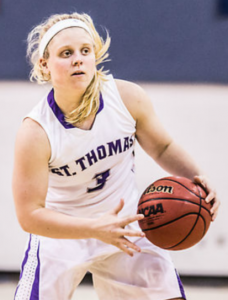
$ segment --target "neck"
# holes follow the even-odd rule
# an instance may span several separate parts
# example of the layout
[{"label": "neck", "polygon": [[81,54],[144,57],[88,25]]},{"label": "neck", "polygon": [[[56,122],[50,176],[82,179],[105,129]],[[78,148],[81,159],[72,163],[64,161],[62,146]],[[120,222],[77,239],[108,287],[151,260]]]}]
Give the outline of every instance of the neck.
[{"label": "neck", "polygon": [[65,115],[67,115],[74,110],[79,106],[82,100],[83,94],[84,96],[85,91],[72,91],[74,92],[67,90],[59,90],[58,88],[54,88],[54,97],[57,104],[61,110],[64,114]]}]

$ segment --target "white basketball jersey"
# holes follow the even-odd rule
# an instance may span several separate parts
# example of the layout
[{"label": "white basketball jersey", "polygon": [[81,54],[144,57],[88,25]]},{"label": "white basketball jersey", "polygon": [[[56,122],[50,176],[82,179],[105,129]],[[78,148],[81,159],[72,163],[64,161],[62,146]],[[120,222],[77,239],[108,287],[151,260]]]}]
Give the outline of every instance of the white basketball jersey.
[{"label": "white basketball jersey", "polygon": [[105,81],[100,98],[100,106],[91,129],[87,130],[80,129],[71,125],[65,121],[64,116],[54,99],[54,93],[53,89],[27,116],[33,119],[43,127],[48,137],[51,147],[51,157],[49,163],[49,184],[45,207],[78,217],[97,217],[117,205],[122,197],[126,203],[121,214],[126,215],[136,213],[137,207],[138,192],[135,184],[134,167],[134,153],[135,127],[136,123],[123,102],[118,91],[113,77],[109,74],[107,83]]},{"label": "white basketball jersey", "polygon": [[[123,102],[119,94],[113,78],[109,76],[100,96],[100,106],[91,130],[83,130],[72,126],[65,122],[64,117],[54,99],[54,94],[53,90],[36,106],[28,116],[40,123],[46,132],[51,146],[51,157],[49,163],[49,186],[46,201],[46,206],[51,209],[74,216],[85,218],[95,218],[117,206],[122,197],[125,201],[125,205],[120,214],[125,215],[135,214],[137,209],[138,193],[135,182],[134,169],[134,156],[135,122]],[[176,273],[168,252],[155,246],[145,238],[139,237],[125,237],[129,240],[137,244],[144,253],[135,253],[134,257],[129,257],[118,248],[94,238],[84,239],[57,239],[31,234],[22,267],[20,281],[16,291],[15,300],[28,299],[68,299],[73,290],[81,281],[88,270],[92,273],[96,288],[101,299],[143,299],[171,299],[185,297],[180,280]],[[140,230],[138,222],[136,221],[124,227],[131,229]]]}]

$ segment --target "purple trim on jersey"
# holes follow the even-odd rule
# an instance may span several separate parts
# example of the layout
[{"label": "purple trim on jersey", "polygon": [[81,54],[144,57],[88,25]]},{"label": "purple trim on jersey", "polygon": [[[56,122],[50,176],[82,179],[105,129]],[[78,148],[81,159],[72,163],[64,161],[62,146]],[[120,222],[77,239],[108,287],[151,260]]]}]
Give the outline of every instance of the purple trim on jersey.
[{"label": "purple trim on jersey", "polygon": [[18,285],[15,292],[14,299],[15,299],[17,292],[17,291],[19,287],[19,283]]},{"label": "purple trim on jersey", "polygon": [[55,115],[59,121],[64,127],[64,128],[68,129],[70,128],[74,128],[74,126],[73,125],[66,122],[65,119],[64,115],[59,107],[55,101],[54,96],[54,89],[52,89],[48,95],[48,97],[47,99],[50,107]]},{"label": "purple trim on jersey", "polygon": [[[55,101],[54,96],[54,89],[52,89],[48,95],[47,99],[50,107],[55,115],[59,121],[64,127],[66,129],[75,128],[73,125],[67,122],[66,121],[63,113]],[[100,92],[99,104],[99,108],[97,112],[97,115],[104,107],[104,103],[103,98],[101,93]]]},{"label": "purple trim on jersey", "polygon": [[181,294],[181,295],[183,299],[186,299],[184,288],[180,278],[179,275],[176,270],[175,270],[178,282]]},{"label": "purple trim on jersey", "polygon": [[39,300],[39,291],[40,275],[40,262],[39,253],[40,245],[38,246],[37,255],[37,260],[38,262],[35,274],[35,277],[32,288],[31,295],[29,300]]},{"label": "purple trim on jersey", "polygon": [[103,98],[101,93],[100,92],[99,104],[99,108],[97,112],[97,114],[102,111],[104,107],[104,103]]},{"label": "purple trim on jersey", "polygon": [[27,262],[28,258],[28,254],[31,248],[31,239],[32,237],[30,233],[30,235],[29,244],[27,249],[25,255],[24,259],[22,263],[22,270],[20,275],[20,279],[22,278],[23,270],[24,272],[24,267]]},{"label": "purple trim on jersey", "polygon": [[[25,253],[25,255],[24,259],[22,263],[21,271],[19,281],[22,277],[23,273],[25,264],[27,263],[28,258],[28,254],[31,248],[31,233],[30,236],[28,247]],[[17,287],[15,292],[15,296],[16,296],[18,288],[19,288],[20,282]]]}]

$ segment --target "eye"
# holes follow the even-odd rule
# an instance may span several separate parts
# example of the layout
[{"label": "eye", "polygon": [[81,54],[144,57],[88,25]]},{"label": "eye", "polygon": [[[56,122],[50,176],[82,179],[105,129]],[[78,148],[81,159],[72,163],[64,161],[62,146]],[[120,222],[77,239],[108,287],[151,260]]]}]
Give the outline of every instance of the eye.
[{"label": "eye", "polygon": [[66,57],[65,58],[70,56],[72,53],[70,50],[63,50],[65,51],[61,52],[60,56],[62,57]]},{"label": "eye", "polygon": [[90,49],[88,47],[84,47],[86,48],[83,48],[81,52],[82,52],[83,55],[86,55],[90,53]]}]

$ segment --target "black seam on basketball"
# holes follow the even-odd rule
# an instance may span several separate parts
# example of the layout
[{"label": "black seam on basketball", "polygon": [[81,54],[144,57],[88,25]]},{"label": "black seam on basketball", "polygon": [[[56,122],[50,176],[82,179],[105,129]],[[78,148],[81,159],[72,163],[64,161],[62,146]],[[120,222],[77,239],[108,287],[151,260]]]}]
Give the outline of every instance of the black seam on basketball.
[{"label": "black seam on basketball", "polygon": [[[200,198],[199,212],[197,213],[193,213],[198,215],[197,216],[197,217],[194,224],[189,232],[180,242],[176,244],[171,247],[163,248],[169,250],[170,248],[170,250],[175,247],[176,247],[182,243],[190,236],[193,231],[195,227],[198,222],[200,216],[201,218],[203,219],[201,215],[200,215],[201,207],[202,207],[201,204],[201,197]],[[204,235],[205,233],[205,221],[204,224],[204,228],[203,235],[201,238],[201,240]],[[199,189],[198,188],[199,192],[200,196],[201,196],[201,194]]]},{"label": "black seam on basketball", "polygon": [[170,224],[185,217],[189,215],[197,215],[198,217],[198,213],[196,212],[189,212],[191,213],[186,213],[186,214],[181,216],[177,218],[172,220],[172,221],[167,222],[164,224],[162,224],[153,228],[142,229],[143,232],[151,230],[154,230]]},{"label": "black seam on basketball", "polygon": [[[190,235],[195,227],[195,225],[190,231],[188,235],[185,236],[185,238],[175,245],[174,245],[170,247],[165,248],[163,249],[170,250],[171,250],[175,247],[179,245],[185,241]],[[204,228],[202,236],[200,240],[203,238],[206,232],[206,224],[205,220],[202,215],[198,216],[201,217],[203,221],[204,225]],[[199,217],[197,220],[198,222]]]},{"label": "black seam on basketball", "polygon": [[[200,198],[200,202],[199,209],[195,222],[189,232],[185,237],[183,240],[176,244],[177,245],[172,246],[172,248],[177,246],[179,245],[187,239],[193,231],[198,221],[200,216],[201,208],[202,207],[201,204],[201,194],[199,189],[197,185],[197,187],[199,192]],[[165,249],[169,249],[171,248],[167,248]],[[205,232],[205,227],[204,230]]]},{"label": "black seam on basketball", "polygon": [[[155,200],[173,200],[186,202],[199,206],[205,210],[210,214],[210,210],[206,208],[200,204],[194,202],[186,199],[178,198],[162,197],[156,197],[158,198],[154,198],[148,199],[142,202],[137,206],[140,207],[140,205],[141,205],[152,200],[152,201]],[[200,198],[204,200],[206,199],[204,198]]]},{"label": "black seam on basketball", "polygon": [[[184,184],[180,183],[180,182],[170,178],[163,178],[162,181],[166,181],[164,180],[174,182],[182,186],[190,192],[196,196],[200,198],[201,196],[198,195],[194,193],[191,189],[187,188]],[[193,181],[193,185],[194,183],[196,187],[197,186],[198,189],[197,183],[196,185]]]}]

